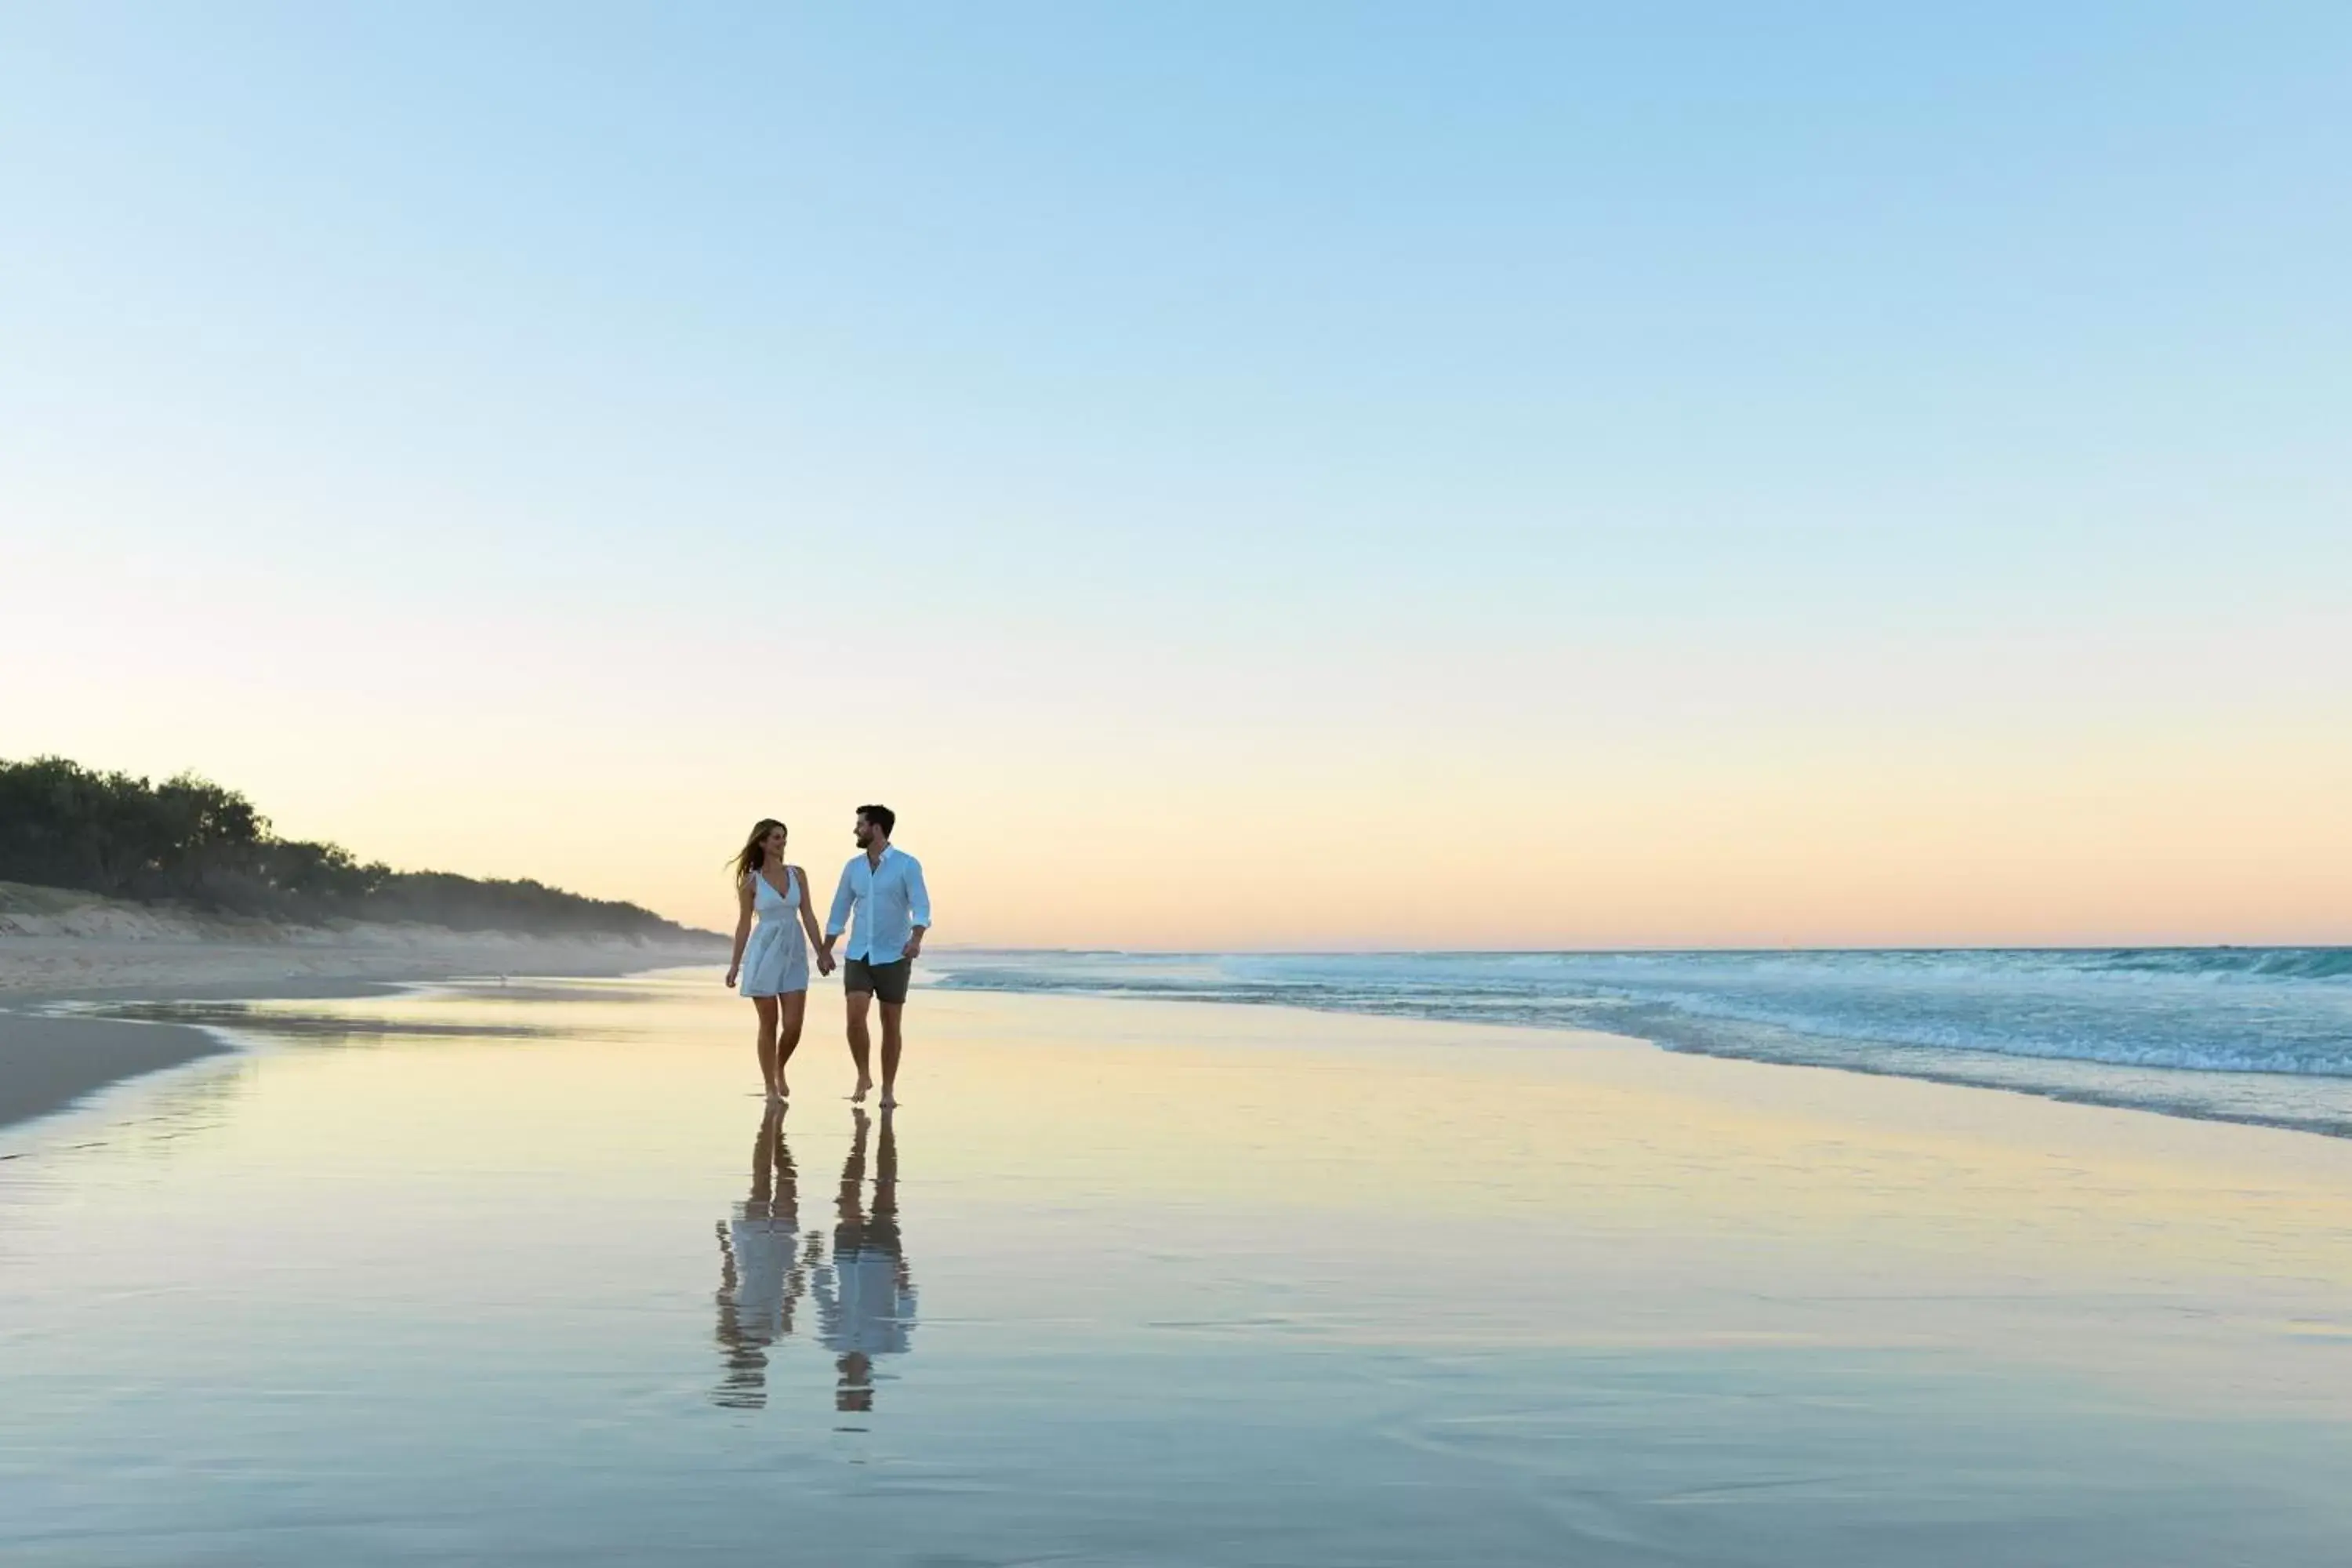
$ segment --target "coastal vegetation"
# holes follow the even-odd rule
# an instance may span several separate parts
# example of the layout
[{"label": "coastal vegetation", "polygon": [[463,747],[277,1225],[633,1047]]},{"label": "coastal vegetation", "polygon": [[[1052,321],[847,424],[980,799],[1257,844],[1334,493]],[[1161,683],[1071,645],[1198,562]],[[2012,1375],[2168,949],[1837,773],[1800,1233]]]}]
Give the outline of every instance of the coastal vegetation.
[{"label": "coastal vegetation", "polygon": [[397,871],[380,862],[363,862],[340,845],[283,838],[244,795],[188,773],[157,784],[122,773],[99,773],[60,757],[42,757],[21,763],[0,759],[0,879],[291,921],[342,920],[430,924],[454,930],[673,939],[704,936],[633,903],[589,898],[530,880],[483,879],[438,871]]}]

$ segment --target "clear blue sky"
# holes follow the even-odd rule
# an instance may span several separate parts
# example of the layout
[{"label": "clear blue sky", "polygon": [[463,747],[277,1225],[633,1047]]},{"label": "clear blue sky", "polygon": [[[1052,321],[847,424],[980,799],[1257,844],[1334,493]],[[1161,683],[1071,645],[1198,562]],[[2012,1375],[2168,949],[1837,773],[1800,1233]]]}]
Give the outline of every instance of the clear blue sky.
[{"label": "clear blue sky", "polygon": [[[1392,812],[1455,815],[1481,798],[1706,801],[1727,747],[1740,776],[1923,778],[1963,754],[1989,794],[2026,801],[2057,760],[2032,746],[2103,722],[2140,748],[2188,736],[2252,758],[2240,781],[2343,779],[2352,648],[2352,9],[2340,5],[17,5],[0,13],[0,521],[12,664],[68,641],[102,649],[0,702],[0,755],[51,749],[160,772],[191,761],[361,848],[572,881],[708,915],[657,869],[761,806],[725,777],[815,767],[810,811],[871,774],[938,814],[995,777],[994,816],[1057,789],[1225,800],[1193,826],[1229,834],[1256,799],[1333,794],[1446,757]],[[690,830],[584,868],[525,828],[535,798],[631,818],[669,809],[655,783],[612,801],[578,792],[730,725],[709,694],[782,682],[792,742],[694,763]],[[1098,907],[1146,934],[1218,928],[1153,915],[1148,857]],[[1697,880],[1627,938],[1727,935]],[[1782,934],[1868,934],[1877,905],[1858,883],[1849,915]],[[2149,818],[2150,847],[2204,821],[2188,797]],[[1243,936],[1379,937],[1347,923]],[[1577,843],[1546,841],[1547,866],[1581,875]],[[934,744],[870,733],[882,710]],[[866,771],[803,762],[857,745]],[[335,815],[373,786],[365,826]]]}]

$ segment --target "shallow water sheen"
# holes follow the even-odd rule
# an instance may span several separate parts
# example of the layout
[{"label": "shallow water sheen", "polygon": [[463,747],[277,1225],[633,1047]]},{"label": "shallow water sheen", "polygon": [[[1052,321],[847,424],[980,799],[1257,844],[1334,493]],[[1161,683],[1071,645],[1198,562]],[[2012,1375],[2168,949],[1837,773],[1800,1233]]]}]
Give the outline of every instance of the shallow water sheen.
[{"label": "shallow water sheen", "polygon": [[2330,1141],[2193,1125],[2178,1159],[2126,1113],[1463,1028],[1243,1008],[926,992],[914,998],[907,1106],[888,1121],[854,1116],[824,990],[781,1120],[749,1093],[748,1011],[702,974],[211,1011],[253,1048],[0,1139],[0,1561],[56,1563],[785,1561],[929,1563],[2338,1563],[2352,1524],[2339,1482],[2352,1456],[2352,1186]]},{"label": "shallow water sheen", "polygon": [[1176,954],[961,951],[940,955],[945,984],[966,989],[1210,1000],[1306,1006],[1369,1014],[1603,1030],[1699,1053],[2000,1088],[2189,1117],[2280,1126],[2352,1138],[2352,948],[2178,949]]}]

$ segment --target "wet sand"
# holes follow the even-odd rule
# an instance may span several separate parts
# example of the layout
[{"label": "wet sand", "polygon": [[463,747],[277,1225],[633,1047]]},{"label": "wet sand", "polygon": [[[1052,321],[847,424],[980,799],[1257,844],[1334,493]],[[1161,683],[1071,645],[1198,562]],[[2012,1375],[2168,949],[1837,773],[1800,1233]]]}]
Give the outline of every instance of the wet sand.
[{"label": "wet sand", "polygon": [[0,1555],[57,1563],[733,1561],[765,1550],[841,1563],[1854,1564],[2336,1564],[2352,1531],[2352,1143],[1947,1086],[1673,1055],[1611,1037],[1202,1005],[919,991],[898,1113],[854,1116],[835,990],[818,988],[785,1116],[762,1118],[743,1005],[698,973],[270,1005],[207,1015],[256,1048],[1,1137]]},{"label": "wet sand", "polygon": [[620,975],[681,959],[632,942],[592,942],[381,928],[352,932],[303,932],[299,940],[240,942],[0,933],[0,1126],[58,1110],[126,1079],[184,1065],[226,1048],[215,1036],[187,1026],[57,1016],[59,1004],[188,1001],[235,998],[352,997],[385,994],[403,984],[470,974]]},{"label": "wet sand", "polygon": [[181,1026],[94,1019],[57,1018],[0,1012],[0,1126],[52,1112],[116,1081],[189,1063],[228,1048],[222,1041],[200,1029]]}]

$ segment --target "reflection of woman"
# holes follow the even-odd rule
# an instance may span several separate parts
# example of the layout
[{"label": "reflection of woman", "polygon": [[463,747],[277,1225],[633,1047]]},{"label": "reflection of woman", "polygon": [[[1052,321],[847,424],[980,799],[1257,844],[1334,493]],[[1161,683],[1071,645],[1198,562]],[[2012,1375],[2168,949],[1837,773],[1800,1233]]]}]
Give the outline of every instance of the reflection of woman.
[{"label": "reflection of woman", "polygon": [[891,1114],[883,1112],[871,1208],[862,1203],[869,1121],[862,1108],[855,1110],[853,1144],[843,1172],[832,1262],[817,1268],[812,1289],[817,1302],[822,1337],[835,1353],[838,1374],[836,1410],[871,1411],[874,1357],[908,1352],[916,1313],[916,1292],[905,1259],[896,1200],[897,1152]]},{"label": "reflection of woman", "polygon": [[714,1402],[741,1409],[765,1405],[766,1347],[793,1332],[794,1309],[807,1292],[808,1281],[799,1243],[796,1173],[781,1129],[784,1108],[772,1103],[766,1110],[754,1147],[750,1195],[717,1230],[723,1272],[717,1297],[717,1333],[726,1365]]},{"label": "reflection of woman", "polygon": [[754,826],[733,864],[739,895],[739,917],[726,984],[753,1001],[758,1017],[757,1058],[769,1099],[781,1100],[788,1092],[783,1069],[802,1034],[809,974],[808,943],[819,943],[819,973],[830,973],[834,961],[824,952],[804,873],[782,860],[788,833],[783,823],[764,817]]}]

